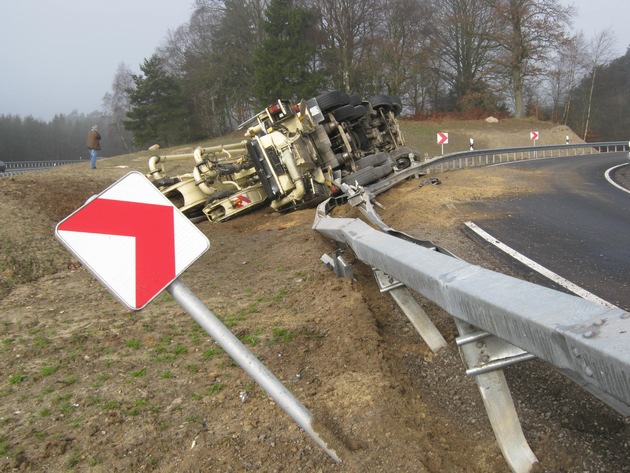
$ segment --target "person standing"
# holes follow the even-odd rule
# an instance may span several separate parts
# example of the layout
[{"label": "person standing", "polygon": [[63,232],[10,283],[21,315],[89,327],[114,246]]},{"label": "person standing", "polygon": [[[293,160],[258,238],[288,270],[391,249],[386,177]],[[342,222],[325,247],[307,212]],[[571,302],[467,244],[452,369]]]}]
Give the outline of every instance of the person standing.
[{"label": "person standing", "polygon": [[88,133],[87,140],[87,147],[89,152],[90,160],[90,165],[91,169],[96,169],[97,151],[101,149],[100,144],[101,136],[97,129],[97,125],[93,125],[91,129]]}]

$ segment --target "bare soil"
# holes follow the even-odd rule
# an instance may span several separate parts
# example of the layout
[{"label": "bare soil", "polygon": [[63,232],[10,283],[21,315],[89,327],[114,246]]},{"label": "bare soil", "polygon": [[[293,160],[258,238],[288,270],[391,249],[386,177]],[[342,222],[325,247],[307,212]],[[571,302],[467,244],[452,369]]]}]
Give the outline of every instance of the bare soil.
[{"label": "bare soil", "polygon": [[[347,252],[345,259],[353,264],[355,280],[338,279],[319,260],[336,247],[312,229],[313,208],[283,215],[264,209],[221,224],[199,223],[212,248],[182,276],[182,280],[248,347],[338,439],[342,463],[334,463],[165,292],[140,312],[125,310],[53,237],[55,224],[133,168],[146,173],[146,155],[101,161],[94,172],[85,164],[0,179],[0,321],[0,471],[178,472],[235,471],[392,472],[502,472],[509,471],[495,440],[474,380],[466,376],[455,345],[456,331],[451,317],[428,300],[418,299],[450,345],[436,355],[427,348],[388,294],[380,294],[369,269]],[[525,434],[540,463],[539,472],[630,472],[629,422],[538,360],[505,370]],[[462,222],[480,217],[466,212],[464,203],[537,190],[546,184],[543,177],[513,168],[503,167],[440,174],[441,185],[422,185],[419,180],[408,181],[378,197],[385,223],[420,238],[431,240],[469,262],[527,279],[537,278],[519,271],[465,235]],[[351,208],[341,208],[338,215],[357,216]]]}]

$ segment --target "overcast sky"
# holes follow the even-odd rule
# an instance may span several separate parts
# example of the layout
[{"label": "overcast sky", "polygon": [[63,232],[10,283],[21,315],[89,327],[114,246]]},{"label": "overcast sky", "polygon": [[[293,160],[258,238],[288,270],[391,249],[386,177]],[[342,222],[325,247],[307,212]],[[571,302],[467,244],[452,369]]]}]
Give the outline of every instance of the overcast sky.
[{"label": "overcast sky", "polygon": [[[30,115],[48,122],[57,113],[67,114],[75,110],[85,114],[101,109],[103,95],[111,90],[112,81],[118,65],[123,62],[135,73],[140,73],[139,65],[152,55],[165,38],[169,29],[174,30],[190,19],[193,0],[0,0],[0,16],[2,23],[0,30],[0,114],[17,114],[23,117]],[[582,30],[589,39],[609,27],[613,30],[617,39],[615,57],[623,55],[630,44],[630,0],[572,0],[579,10],[574,23],[575,30]],[[572,3],[567,0],[560,0],[564,4]]]}]

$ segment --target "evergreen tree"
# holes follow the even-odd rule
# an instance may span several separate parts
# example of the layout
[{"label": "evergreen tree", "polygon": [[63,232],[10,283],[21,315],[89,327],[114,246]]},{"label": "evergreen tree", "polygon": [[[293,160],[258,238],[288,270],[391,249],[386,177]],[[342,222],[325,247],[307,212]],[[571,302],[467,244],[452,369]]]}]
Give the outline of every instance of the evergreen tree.
[{"label": "evergreen tree", "polygon": [[267,7],[262,28],[264,36],[262,43],[256,51],[254,60],[255,94],[262,107],[266,106],[279,98],[294,99],[308,98],[317,94],[324,78],[317,70],[317,48],[315,43],[309,39],[314,31],[317,18],[312,12],[302,7],[295,6],[293,0],[271,0]]},{"label": "evergreen tree", "polygon": [[125,127],[132,132],[136,146],[144,146],[157,143],[163,146],[169,146],[191,140],[190,114],[180,87],[176,78],[167,73],[159,56],[153,55],[140,66],[143,75],[132,75],[135,88],[127,88],[131,109],[127,114],[128,120],[124,121]]}]

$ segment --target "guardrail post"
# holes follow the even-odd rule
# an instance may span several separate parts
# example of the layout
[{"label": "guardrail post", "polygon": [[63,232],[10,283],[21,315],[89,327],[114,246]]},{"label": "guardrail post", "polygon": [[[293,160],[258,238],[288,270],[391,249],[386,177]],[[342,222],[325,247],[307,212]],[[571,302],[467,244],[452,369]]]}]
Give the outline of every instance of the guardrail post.
[{"label": "guardrail post", "polygon": [[403,312],[407,317],[426,344],[434,353],[447,346],[446,341],[430,319],[426,313],[413,297],[408,288],[398,281],[377,268],[373,268],[373,272],[376,280],[379,286],[380,292],[388,292],[396,302]]},{"label": "guardrail post", "polygon": [[[503,455],[513,473],[530,473],[538,461],[525,438],[503,370],[498,369],[483,373],[475,376],[475,380],[485,406],[495,437]],[[460,347],[460,353],[466,366],[474,365],[480,359],[480,350],[473,343],[463,343]],[[473,326],[456,318],[454,320],[461,337],[479,331]]]}]

